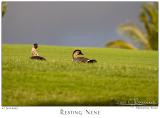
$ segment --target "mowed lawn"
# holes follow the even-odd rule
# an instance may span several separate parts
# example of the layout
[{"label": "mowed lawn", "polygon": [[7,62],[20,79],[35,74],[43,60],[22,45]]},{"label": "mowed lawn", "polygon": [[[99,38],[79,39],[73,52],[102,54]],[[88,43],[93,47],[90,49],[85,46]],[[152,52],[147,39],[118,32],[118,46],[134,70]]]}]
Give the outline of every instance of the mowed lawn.
[{"label": "mowed lawn", "polygon": [[[98,48],[54,46],[50,46],[40,45],[38,50],[40,55],[46,57],[48,61],[35,61],[30,59],[32,45],[12,44],[2,44],[2,105],[5,106],[72,106],[88,106],[92,106],[99,105],[97,106],[127,105],[158,105],[158,51],[135,51],[120,49],[102,48]],[[92,64],[72,63],[72,53],[74,49],[81,49],[85,56],[89,58],[94,58],[99,62]]]}]

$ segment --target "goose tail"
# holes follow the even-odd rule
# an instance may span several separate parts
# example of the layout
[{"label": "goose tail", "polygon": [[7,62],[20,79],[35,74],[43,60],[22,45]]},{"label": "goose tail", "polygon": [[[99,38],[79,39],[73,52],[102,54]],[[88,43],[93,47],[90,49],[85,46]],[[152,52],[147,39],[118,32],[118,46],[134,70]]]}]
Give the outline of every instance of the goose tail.
[{"label": "goose tail", "polygon": [[98,62],[94,59],[91,59],[90,61],[89,59],[87,63],[94,63]]}]

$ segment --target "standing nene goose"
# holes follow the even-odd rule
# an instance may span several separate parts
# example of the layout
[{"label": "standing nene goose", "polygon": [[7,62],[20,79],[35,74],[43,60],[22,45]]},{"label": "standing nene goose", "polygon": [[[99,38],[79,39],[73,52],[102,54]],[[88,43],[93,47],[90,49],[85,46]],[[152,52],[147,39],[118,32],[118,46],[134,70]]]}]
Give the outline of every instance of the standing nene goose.
[{"label": "standing nene goose", "polygon": [[82,50],[74,50],[72,55],[73,61],[73,62],[77,62],[88,63],[93,63],[98,62],[94,59],[89,59],[84,57],[83,55],[85,55],[80,51]]}]

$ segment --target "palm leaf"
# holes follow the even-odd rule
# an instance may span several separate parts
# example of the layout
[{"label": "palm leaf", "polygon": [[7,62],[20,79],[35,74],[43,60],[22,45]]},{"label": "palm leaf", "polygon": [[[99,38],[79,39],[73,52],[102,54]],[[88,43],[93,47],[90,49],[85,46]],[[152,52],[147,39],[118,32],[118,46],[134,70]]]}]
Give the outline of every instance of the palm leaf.
[{"label": "palm leaf", "polygon": [[158,9],[156,8],[156,4],[159,4],[157,3],[149,3],[147,4],[143,4],[145,5],[141,8],[144,9],[141,11],[145,12],[148,17],[148,21],[149,23],[157,25],[158,23]]},{"label": "palm leaf", "polygon": [[118,48],[131,49],[135,49],[137,48],[133,46],[133,45],[122,40],[114,40],[116,41],[112,41],[106,44],[106,47],[114,48]]},{"label": "palm leaf", "polygon": [[[139,19],[140,17],[140,19],[143,23],[144,24],[147,31],[147,33],[151,34],[150,33],[151,31],[149,30],[154,30],[158,32],[158,8],[156,8],[157,3],[153,4],[154,3],[147,3],[149,4],[144,4],[142,8],[141,9]],[[150,27],[151,26],[153,27]]]},{"label": "palm leaf", "polygon": [[5,15],[6,11],[6,2],[2,2],[2,17]]},{"label": "palm leaf", "polygon": [[154,3],[152,3],[144,4],[141,10],[140,15],[140,19],[143,23],[146,30],[147,36],[148,42],[149,40],[150,47],[154,50],[158,50],[158,3],[156,2]]},{"label": "palm leaf", "polygon": [[121,34],[124,34],[130,38],[138,40],[145,48],[146,49],[151,49],[150,45],[146,36],[145,33],[140,30],[135,24],[131,23],[127,23],[127,24],[120,25],[118,28],[118,32]]}]

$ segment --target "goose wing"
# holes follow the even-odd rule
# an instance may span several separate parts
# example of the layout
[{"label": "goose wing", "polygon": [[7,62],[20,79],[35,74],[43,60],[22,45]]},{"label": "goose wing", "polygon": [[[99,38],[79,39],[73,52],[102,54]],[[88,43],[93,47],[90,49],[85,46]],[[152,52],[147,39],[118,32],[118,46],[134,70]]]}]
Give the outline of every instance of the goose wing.
[{"label": "goose wing", "polygon": [[88,58],[82,57],[77,57],[79,58],[74,58],[73,61],[76,62],[81,62],[86,63],[90,60]]}]

